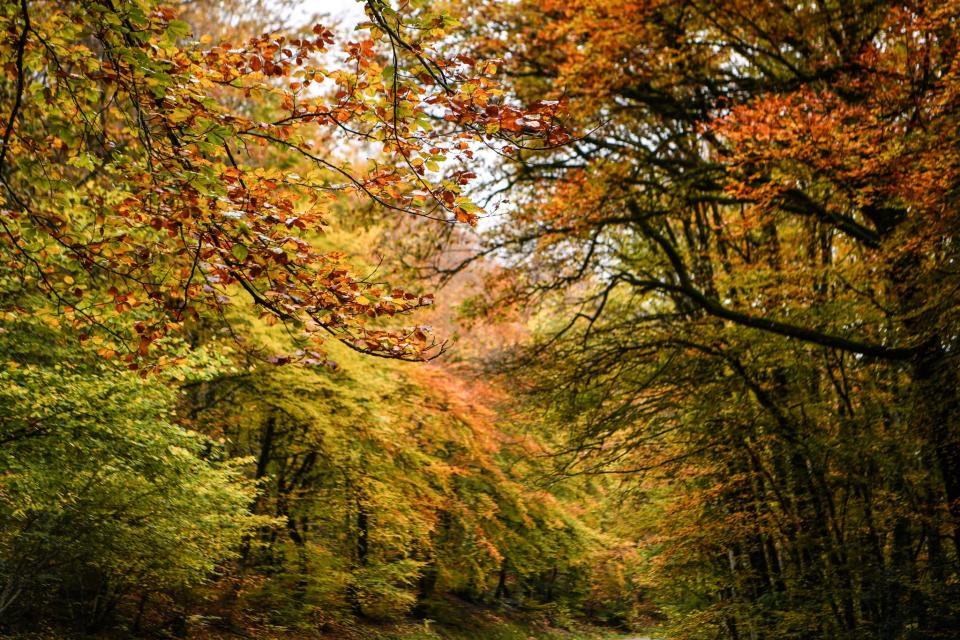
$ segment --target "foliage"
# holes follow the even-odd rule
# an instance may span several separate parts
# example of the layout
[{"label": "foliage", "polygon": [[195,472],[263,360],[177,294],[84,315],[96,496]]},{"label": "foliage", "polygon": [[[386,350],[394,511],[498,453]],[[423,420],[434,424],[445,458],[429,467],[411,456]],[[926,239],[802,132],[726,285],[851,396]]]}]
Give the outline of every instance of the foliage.
[{"label": "foliage", "polygon": [[[528,481],[539,469],[536,442],[511,435],[489,407],[500,401],[491,390],[444,368],[410,370],[354,357],[353,351],[400,360],[428,359],[441,351],[426,326],[398,327],[390,320],[434,301],[374,280],[366,244],[376,235],[345,221],[370,208],[381,229],[385,213],[446,225],[475,224],[483,211],[467,197],[477,147],[563,142],[555,104],[515,107],[499,89],[493,60],[441,53],[454,21],[419,4],[396,9],[377,0],[365,3],[368,20],[340,44],[326,26],[255,33],[279,21],[260,0],[190,3],[181,15],[155,0],[104,2],[21,0],[0,5],[3,123],[0,145],[0,249],[3,374],[2,385],[2,612],[12,628],[67,623],[93,630],[114,624],[175,634],[187,633],[190,619],[302,629],[358,618],[395,621],[454,591],[469,599],[525,602],[581,599],[588,581],[580,555],[598,547],[596,535],[564,502]],[[324,334],[342,342],[318,346]]]},{"label": "foliage", "polygon": [[[960,383],[958,372],[957,198],[960,170],[958,2],[632,0],[364,1],[367,21],[340,37],[332,25],[284,26],[285,0],[195,0],[176,11],[154,0],[12,0],[0,5],[0,611],[11,630],[39,624],[183,635],[191,629],[265,637],[373,627],[429,638],[487,633],[511,637],[578,627],[579,616],[626,627],[665,621],[671,638],[947,639],[960,624]],[[461,332],[453,307],[473,321],[455,358],[425,364],[446,349],[432,334]],[[472,623],[478,607],[518,622]],[[435,302],[424,273],[448,284],[438,309]]]},{"label": "foliage", "polygon": [[221,563],[232,557],[244,533],[263,521],[246,513],[254,488],[243,480],[236,462],[225,461],[216,443],[175,423],[175,395],[165,385],[145,382],[131,372],[116,369],[62,334],[37,321],[17,320],[0,324],[0,441],[0,582],[2,586],[0,614],[4,620],[57,618],[92,630],[111,620],[117,606],[132,593],[144,598],[189,587],[205,581]]},{"label": "foliage", "polygon": [[[388,330],[381,321],[431,303],[432,299],[369,283],[345,269],[337,250],[318,251],[306,235],[322,233],[331,201],[347,193],[372,202],[383,212],[474,223],[479,209],[460,193],[473,175],[462,163],[472,158],[472,147],[507,107],[489,102],[495,93],[486,65],[465,57],[451,61],[435,56],[434,45],[445,36],[448,20],[428,14],[406,18],[378,0],[366,4],[371,19],[356,41],[347,42],[334,56],[332,32],[318,24],[310,32],[291,35],[263,34],[240,44],[191,37],[190,28],[172,9],[151,0],[100,3],[23,0],[2,5],[5,96],[8,108],[0,148],[3,219],[1,252],[5,264],[51,298],[75,326],[97,328],[103,357],[121,356],[130,364],[149,355],[152,344],[204,310],[220,313],[242,293],[272,317],[302,325],[314,335],[330,333],[359,350],[396,358],[419,359],[434,345],[422,327]],[[378,150],[377,157],[358,163],[330,151],[337,144]],[[511,110],[511,119],[526,117],[547,135],[549,114]]]},{"label": "foliage", "polygon": [[[287,519],[284,531],[266,531],[259,548],[250,552],[245,579],[251,584],[251,608],[279,611],[276,623],[308,624],[360,614],[375,619],[397,619],[433,597],[452,592],[480,600],[509,595],[499,580],[531,583],[552,572],[554,581],[580,562],[578,555],[596,545],[592,532],[551,495],[527,486],[529,444],[510,444],[508,434],[482,402],[497,403],[496,394],[475,380],[469,390],[457,375],[438,367],[414,370],[352,357],[349,351],[331,345],[329,353],[336,361],[294,362],[279,367],[249,359],[233,373],[191,386],[192,414],[198,427],[228,442],[231,455],[253,459],[248,473],[262,482],[267,492],[254,507],[258,513]],[[289,353],[289,336],[253,322],[244,331],[251,338],[242,353]],[[559,581],[551,598],[567,592]]]},{"label": "foliage", "polygon": [[956,585],[960,555],[960,431],[958,427],[956,234],[957,230],[957,3],[582,1],[533,0],[514,3],[462,3],[463,22],[474,26],[466,45],[476,56],[509,49],[504,73],[519,100],[561,100],[577,133],[572,144],[556,149],[526,149],[500,173],[517,204],[508,221],[492,230],[482,254],[498,257],[488,284],[488,307],[534,308],[539,337],[515,364],[533,392],[538,424],[568,426],[566,474],[615,474],[629,479],[629,500],[660,518],[657,526],[634,522],[647,537],[651,585],[674,622],[675,637],[875,638],[948,637],[957,626]]}]

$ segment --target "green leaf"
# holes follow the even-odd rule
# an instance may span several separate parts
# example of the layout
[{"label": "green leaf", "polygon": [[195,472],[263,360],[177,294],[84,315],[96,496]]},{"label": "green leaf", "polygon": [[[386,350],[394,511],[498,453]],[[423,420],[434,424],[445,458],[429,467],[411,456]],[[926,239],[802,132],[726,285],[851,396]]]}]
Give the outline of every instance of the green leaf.
[{"label": "green leaf", "polygon": [[396,75],[396,67],[391,65],[384,68],[382,72],[382,76],[384,83],[388,84],[392,84],[394,82]]},{"label": "green leaf", "polygon": [[177,40],[188,37],[190,35],[191,31],[189,24],[181,20],[172,20],[168,25],[163,36],[163,44],[166,46],[171,46],[176,44]]}]

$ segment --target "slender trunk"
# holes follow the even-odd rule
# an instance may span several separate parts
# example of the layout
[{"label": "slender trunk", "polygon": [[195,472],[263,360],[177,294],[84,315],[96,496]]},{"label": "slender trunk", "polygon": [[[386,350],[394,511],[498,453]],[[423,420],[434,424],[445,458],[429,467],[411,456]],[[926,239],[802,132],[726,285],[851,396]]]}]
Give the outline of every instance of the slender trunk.
[{"label": "slender trunk", "polygon": [[494,596],[495,599],[509,598],[510,594],[507,585],[507,564],[505,559],[501,563],[499,571],[497,587]]}]

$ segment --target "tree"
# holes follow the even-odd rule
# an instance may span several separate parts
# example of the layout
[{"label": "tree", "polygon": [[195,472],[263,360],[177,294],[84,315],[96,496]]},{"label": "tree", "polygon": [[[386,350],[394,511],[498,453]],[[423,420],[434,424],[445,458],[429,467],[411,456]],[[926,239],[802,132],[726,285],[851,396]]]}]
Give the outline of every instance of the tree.
[{"label": "tree", "polygon": [[[537,440],[519,437],[491,408],[503,400],[487,386],[444,367],[408,369],[347,350],[402,360],[427,359],[440,350],[424,327],[395,329],[389,319],[431,304],[432,296],[403,292],[373,279],[392,279],[395,265],[369,260],[372,233],[356,223],[372,209],[376,226],[400,227],[383,214],[412,217],[420,234],[474,224],[482,212],[465,194],[478,147],[563,141],[553,104],[514,108],[493,78],[496,63],[462,54],[447,60],[438,53],[453,22],[418,5],[398,11],[372,0],[356,40],[337,48],[327,28],[249,36],[275,20],[262,12],[282,4],[257,0],[182,3],[182,15],[152,0],[101,2],[19,0],[0,7],[5,37],[0,44],[0,394],[0,613],[4,631],[71,626],[88,631],[185,633],[189,615],[234,632],[233,624],[317,627],[320,622],[394,619],[446,610],[452,593],[469,600],[550,603],[561,619],[567,607],[588,606],[621,616],[603,601],[621,585],[621,557],[603,550],[579,503],[597,500],[596,486],[551,492],[529,481],[541,468]],[[591,579],[591,567],[602,553],[606,584]],[[316,346],[325,333],[344,343]]]},{"label": "tree", "polygon": [[[246,511],[255,488],[243,479],[238,462],[225,460],[220,446],[173,421],[176,397],[169,387],[106,364],[90,349],[78,348],[76,338],[39,320],[3,320],[0,324],[0,407],[0,616],[5,624],[62,623],[93,631],[113,622],[120,608],[141,608],[151,598],[156,601],[208,580],[220,564],[233,557],[244,533],[267,522]],[[190,365],[168,370],[168,374],[195,376],[205,365],[214,369],[216,362],[197,352]]]},{"label": "tree", "polygon": [[686,634],[737,637],[905,637],[911,627],[928,637],[955,627],[956,609],[949,607],[960,547],[956,349],[957,114],[955,3],[772,3],[643,1],[489,4],[463,9],[476,31],[468,45],[483,56],[506,50],[504,72],[518,98],[565,101],[577,138],[567,147],[522,149],[502,175],[518,207],[482,252],[505,263],[493,305],[542,302],[560,319],[540,323],[542,337],[526,353],[534,387],[572,433],[568,470],[652,477],[671,517],[659,563],[666,600],[682,596]]},{"label": "tree", "polygon": [[292,359],[279,368],[251,356],[252,352],[289,353],[289,337],[277,328],[234,317],[231,324],[252,342],[236,355],[236,366],[211,379],[199,380],[186,388],[191,401],[184,410],[196,428],[227,442],[230,455],[248,459],[247,470],[264,490],[253,506],[255,513],[283,520],[282,527],[265,528],[248,544],[238,571],[229,577],[246,594],[233,610],[259,612],[273,624],[308,626],[360,617],[394,621],[416,610],[430,617],[451,593],[479,601],[499,598],[552,600],[567,598],[577,605],[588,578],[582,567],[591,561],[583,556],[597,548],[597,535],[572,505],[577,498],[565,499],[531,485],[529,478],[540,471],[536,442],[526,437],[515,442],[508,423],[498,420],[493,407],[506,400],[477,380],[467,385],[461,374],[436,364],[429,368],[371,361],[334,344],[327,350],[336,363]]},{"label": "tree", "polygon": [[[460,191],[473,175],[460,161],[469,162],[472,144],[505,107],[486,105],[494,88],[487,65],[468,58],[445,60],[434,49],[451,23],[436,14],[400,15],[378,0],[366,4],[371,21],[359,41],[344,44],[342,64],[333,61],[333,34],[322,26],[291,36],[269,33],[239,44],[192,38],[187,24],[170,9],[152,1],[90,3],[23,0],[2,7],[5,115],[0,146],[3,260],[31,286],[43,291],[73,324],[95,329],[103,357],[121,356],[132,366],[149,354],[152,344],[207,308],[219,313],[242,292],[264,312],[317,336],[327,332],[362,352],[418,360],[437,346],[422,327],[388,329],[383,320],[429,304],[431,299],[367,281],[346,269],[337,250],[319,251],[310,239],[323,231],[330,201],[343,193],[369,200],[384,212],[428,217],[444,223],[475,221],[478,210]],[[350,163],[330,150],[337,145],[353,145],[381,152],[364,163]]]},{"label": "tree", "polygon": [[[264,18],[262,2],[188,3],[182,16],[154,1],[59,2],[27,0],[2,4],[0,192],[0,356],[6,365],[0,373],[0,616],[15,629],[68,623],[94,631],[114,624],[182,632],[187,612],[256,617],[289,626],[337,617],[401,618],[436,594],[553,600],[583,591],[582,551],[592,546],[592,534],[562,502],[524,482],[531,443],[501,448],[502,429],[449,373],[403,371],[386,362],[355,360],[347,349],[400,360],[425,359],[439,351],[425,327],[394,329],[389,320],[433,301],[374,281],[374,264],[364,264],[369,237],[343,221],[363,209],[404,216],[446,227],[475,223],[481,212],[463,192],[473,178],[474,147],[555,135],[550,107],[512,108],[491,78],[496,65],[463,54],[447,61],[437,52],[452,22],[415,6],[401,13],[372,0],[356,40],[335,48],[333,32],[321,26],[291,34],[240,35]],[[345,344],[316,345],[322,334],[332,334]],[[236,302],[251,299],[261,317]]]}]

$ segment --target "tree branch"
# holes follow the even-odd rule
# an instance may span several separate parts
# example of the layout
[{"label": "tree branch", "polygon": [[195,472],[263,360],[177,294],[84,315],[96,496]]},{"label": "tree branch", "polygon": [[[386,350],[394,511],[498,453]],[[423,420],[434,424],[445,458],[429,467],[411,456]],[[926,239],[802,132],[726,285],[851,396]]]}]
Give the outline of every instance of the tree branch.
[{"label": "tree branch", "polygon": [[28,9],[27,0],[20,0],[20,4],[24,25],[17,42],[16,79],[15,98],[13,107],[9,116],[0,146],[0,173],[5,167],[5,163],[11,137],[16,118],[22,105],[22,100],[25,83],[25,77],[23,59],[29,31],[31,27]]},{"label": "tree branch", "polygon": [[642,215],[636,203],[629,201],[628,206],[638,219],[638,223],[643,232],[661,248],[671,265],[679,281],[679,285],[644,281],[644,285],[681,293],[709,314],[741,325],[830,348],[884,360],[909,360],[916,355],[918,349],[906,347],[891,347],[864,342],[764,317],[751,315],[725,307],[720,301],[706,295],[694,285],[682,257],[671,243],[653,228]]}]

